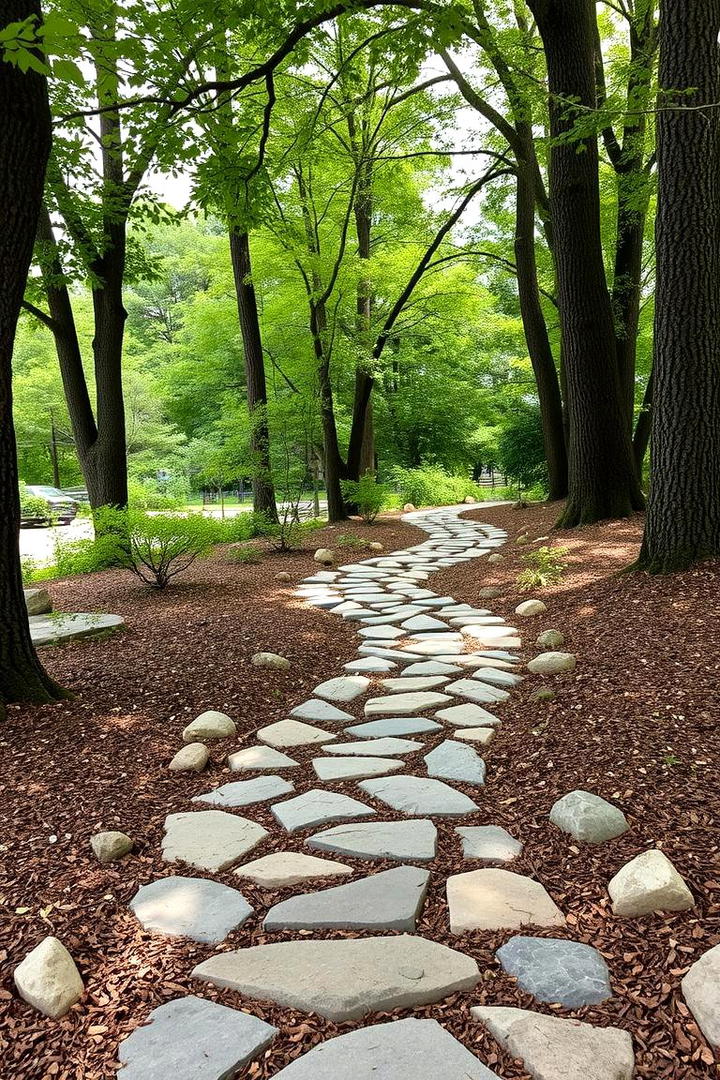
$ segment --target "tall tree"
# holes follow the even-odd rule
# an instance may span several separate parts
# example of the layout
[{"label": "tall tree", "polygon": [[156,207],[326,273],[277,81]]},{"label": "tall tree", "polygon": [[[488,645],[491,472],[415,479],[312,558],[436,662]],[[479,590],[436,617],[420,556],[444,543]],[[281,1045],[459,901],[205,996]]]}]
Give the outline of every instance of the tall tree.
[{"label": "tall tree", "polygon": [[656,261],[657,270],[653,380],[654,394],[651,451],[652,470],[646,527],[639,565],[655,573],[685,568],[697,560],[720,556],[720,306],[716,295],[720,272],[720,51],[720,0],[688,5],[681,0],[661,0],[659,81],[661,94],[658,121],[658,207],[656,221]]}]

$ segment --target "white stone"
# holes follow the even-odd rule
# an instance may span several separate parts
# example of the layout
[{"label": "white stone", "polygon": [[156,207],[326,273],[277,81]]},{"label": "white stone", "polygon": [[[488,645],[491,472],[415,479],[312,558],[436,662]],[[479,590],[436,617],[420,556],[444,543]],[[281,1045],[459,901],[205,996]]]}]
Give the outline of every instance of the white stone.
[{"label": "white stone", "polygon": [[465,678],[447,684],[445,688],[450,694],[466,698],[475,703],[488,703],[501,702],[507,699],[510,694],[506,691],[489,685],[471,678]]},{"label": "white stone", "polygon": [[383,626],[362,627],[358,632],[361,637],[377,641],[384,640],[390,641],[404,636],[404,631],[392,625],[381,625]]},{"label": "white stone", "polygon": [[370,685],[370,680],[360,675],[341,676],[325,681],[314,688],[313,693],[331,701],[348,702],[365,693]]},{"label": "white stone", "polygon": [[197,742],[193,742],[186,745],[176,753],[169,764],[170,771],[194,771],[198,772],[204,769],[209,759],[209,750],[203,743]]},{"label": "white stone", "polygon": [[313,758],[313,767],[318,777],[325,782],[339,781],[347,779],[360,779],[387,774],[404,767],[404,761],[380,757],[370,756],[350,756],[346,757]]},{"label": "white stone", "polygon": [[391,694],[367,700],[364,709],[366,716],[409,715],[445,704],[451,700],[446,694],[431,692],[419,692],[415,693]]},{"label": "white stone", "polygon": [[81,976],[70,954],[63,944],[55,936],[47,936],[29,953],[14,971],[14,981],[21,998],[46,1016],[56,1019],[66,1014],[82,995],[84,988]]},{"label": "white stone", "polygon": [[259,729],[256,737],[274,747],[290,747],[316,744],[330,741],[337,738],[337,734],[293,719],[286,719]]},{"label": "white stone", "polygon": [[515,609],[515,614],[524,617],[531,617],[543,614],[547,611],[547,607],[545,603],[536,599],[529,599],[518,605]]},{"label": "white stone", "polygon": [[681,987],[684,998],[704,1036],[711,1045],[716,1048],[720,1047],[720,945],[716,945],[700,957],[691,967],[682,980]]},{"label": "white stone", "polygon": [[477,704],[468,702],[440,710],[434,715],[439,719],[443,720],[457,727],[493,726],[500,725],[501,720]]},{"label": "white stone", "polygon": [[237,877],[249,879],[261,888],[272,889],[288,887],[308,881],[350,876],[354,872],[351,866],[330,860],[291,851],[275,852],[245,864],[233,871]]},{"label": "white stone", "polygon": [[551,675],[574,670],[576,666],[576,658],[574,654],[555,651],[551,651],[540,654],[528,662],[527,669],[534,674]]},{"label": "white stone", "polygon": [[251,662],[253,666],[263,668],[274,670],[286,670],[290,668],[290,661],[286,658],[278,654],[270,652],[260,652],[253,655]]},{"label": "white stone", "polygon": [[445,676],[429,675],[412,677],[404,673],[401,677],[383,679],[381,683],[382,687],[392,693],[405,692],[412,692],[426,690],[443,685],[447,680]]},{"label": "white stone", "polygon": [[489,825],[485,826],[457,827],[456,831],[461,839],[463,847],[463,858],[467,860],[475,860],[487,862],[509,862],[513,860],[521,853],[523,845],[502,827]]},{"label": "white stone", "polygon": [[552,823],[578,841],[596,844],[618,837],[629,829],[629,825],[624,815],[620,809],[593,793],[581,790],[575,790],[557,800],[551,809],[549,817]]},{"label": "white stone", "polygon": [[494,738],[495,734],[494,729],[486,727],[473,727],[469,728],[458,728],[453,734],[453,738],[476,743],[482,746],[486,746],[490,744]]},{"label": "white stone", "polygon": [[382,737],[373,739],[342,743],[337,743],[332,746],[322,747],[325,753],[344,755],[387,756],[402,755],[422,749],[424,744],[415,740],[393,737]]},{"label": "white stone", "polygon": [[352,715],[323,700],[311,699],[292,709],[290,715],[303,720],[317,721],[328,724],[345,724],[354,720]]},{"label": "white stone", "polygon": [[223,870],[237,862],[267,835],[267,831],[256,823],[237,815],[215,810],[172,814],[165,818],[165,830],[162,845],[162,858],[169,862],[178,861],[212,873]]},{"label": "white stone", "polygon": [[183,731],[183,743],[191,743],[206,740],[214,740],[226,738],[236,734],[236,726],[233,720],[225,714],[215,711],[206,711],[193,720]]},{"label": "white stone", "polygon": [[397,664],[393,661],[377,657],[363,657],[347,663],[343,665],[345,670],[352,672],[369,673],[384,673],[397,668]]},{"label": "white stone", "polygon": [[330,565],[334,562],[335,556],[332,550],[325,548],[318,548],[313,557],[315,562],[324,565]]},{"label": "white stone", "polygon": [[487,868],[451,876],[446,883],[451,933],[460,934],[473,930],[518,929],[525,925],[550,926],[565,926],[566,918],[541,884],[533,879],[501,869]]},{"label": "white stone", "polygon": [[695,903],[694,897],[670,860],[659,849],[652,849],[639,855],[623,866],[607,885],[613,905],[614,914],[620,916],[640,916],[657,912],[689,910]]},{"label": "white stone", "polygon": [[93,852],[100,863],[104,865],[119,859],[123,857],[131,851],[133,844],[131,837],[120,831],[104,831],[92,836],[90,842]]},{"label": "white stone", "polygon": [[268,746],[252,746],[228,755],[227,761],[231,771],[273,770],[298,767],[299,763],[288,756]]}]

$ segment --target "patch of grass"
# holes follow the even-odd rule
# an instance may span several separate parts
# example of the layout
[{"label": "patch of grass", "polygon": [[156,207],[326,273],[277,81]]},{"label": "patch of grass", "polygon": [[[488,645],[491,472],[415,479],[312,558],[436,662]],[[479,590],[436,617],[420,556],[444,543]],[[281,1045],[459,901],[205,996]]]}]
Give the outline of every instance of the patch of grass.
[{"label": "patch of grass", "polygon": [[522,591],[528,591],[549,586],[558,582],[562,577],[566,569],[565,557],[568,551],[566,547],[549,547],[545,546],[521,556],[527,568],[520,573],[517,578],[517,584]]}]

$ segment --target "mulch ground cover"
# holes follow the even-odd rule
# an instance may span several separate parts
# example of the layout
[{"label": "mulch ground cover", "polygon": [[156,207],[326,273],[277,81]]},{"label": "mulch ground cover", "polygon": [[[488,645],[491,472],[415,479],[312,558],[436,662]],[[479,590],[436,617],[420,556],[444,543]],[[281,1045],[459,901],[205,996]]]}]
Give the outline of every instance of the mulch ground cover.
[{"label": "mulch ground cover", "polygon": [[[302,554],[269,555],[258,565],[237,564],[224,550],[198,564],[161,595],[143,589],[124,573],[109,572],[50,585],[57,610],[105,610],[124,615],[129,629],[117,637],[42,652],[48,668],[76,697],[49,708],[12,707],[0,732],[0,786],[3,790],[0,868],[0,1075],[19,1080],[114,1077],[117,1045],[156,1005],[189,991],[245,1009],[282,1028],[263,1059],[242,1071],[241,1077],[269,1077],[318,1042],[368,1022],[335,1023],[192,982],[189,971],[218,948],[147,934],[126,908],[138,885],[179,871],[159,857],[164,815],[190,808],[189,798],[235,778],[223,763],[227,752],[252,741],[255,729],[283,718],[323,679],[338,675],[357,649],[355,626],[299,602],[274,576],[288,570],[295,581],[311,572],[314,547],[336,546],[340,534],[380,540],[388,551],[422,541],[426,535],[390,516],[370,528],[356,524],[316,532]],[[586,942],[601,950],[610,968],[615,996],[605,1004],[570,1012],[536,1004],[498,965],[493,954],[512,932],[479,932],[451,938],[444,899],[444,878],[474,866],[463,862],[455,828],[463,819],[439,823],[439,856],[418,933],[472,954],[484,975],[477,989],[427,1007],[371,1017],[370,1023],[409,1014],[436,1017],[505,1080],[527,1080],[527,1075],[469,1015],[472,1004],[516,1005],[626,1028],[634,1038],[638,1077],[672,1080],[718,1076],[714,1057],[684,1005],[678,984],[691,963],[720,940],[717,765],[720,673],[719,566],[711,563],[671,578],[618,574],[638,553],[641,518],[567,533],[551,532],[557,508],[476,508],[468,516],[506,528],[511,538],[496,566],[479,559],[432,575],[432,590],[475,604],[482,586],[498,586],[503,595],[484,604],[521,629],[527,659],[541,630],[560,629],[579,661],[575,672],[546,679],[531,675],[499,709],[504,725],[487,751],[488,785],[482,790],[463,788],[482,805],[476,823],[504,825],[526,845],[512,869],[538,878],[568,916],[568,929],[536,932]],[[689,884],[698,902],[690,912],[625,920],[611,915],[607,881],[630,858],[652,846],[661,847]],[[83,999],[60,1021],[47,1021],[14,994],[11,971],[29,950],[50,932],[67,944],[87,985]],[[621,806],[633,828],[621,838],[599,847],[576,846],[546,820],[554,799],[579,786],[592,790]],[[515,582],[529,548],[514,545],[515,536],[525,530],[568,548],[568,569],[559,583],[527,595],[543,597],[548,614],[519,622],[513,611],[523,597]],[[172,774],[166,769],[188,721],[208,707],[225,711],[238,722],[238,737],[212,745],[212,762],[203,774]],[[261,921],[270,904],[298,889],[271,892],[239,885],[257,913],[221,946],[227,949],[298,936],[290,933],[264,935]],[[132,856],[110,867],[99,867],[88,846],[93,832],[117,827],[136,840]],[[268,810],[250,807],[237,811],[273,830],[263,847],[249,857],[281,849],[303,850],[301,837],[283,834]],[[299,792],[319,785],[309,764],[317,751],[290,751],[304,766],[289,773]],[[250,657],[259,650],[280,652],[292,661],[288,672],[252,668]],[[343,858],[357,866],[357,877],[392,866]],[[347,563],[367,556],[361,549],[337,548]],[[549,702],[531,699],[544,684],[556,694]],[[232,871],[212,877],[238,888]]]}]

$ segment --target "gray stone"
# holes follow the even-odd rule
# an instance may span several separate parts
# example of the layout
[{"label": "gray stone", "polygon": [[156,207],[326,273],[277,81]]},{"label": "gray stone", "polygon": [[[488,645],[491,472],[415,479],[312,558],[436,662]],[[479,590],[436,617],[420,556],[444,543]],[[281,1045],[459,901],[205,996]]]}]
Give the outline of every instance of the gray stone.
[{"label": "gray stone", "polygon": [[228,755],[227,761],[231,771],[273,770],[298,767],[299,763],[288,756],[271,747],[258,745],[245,748]]},{"label": "gray stone", "polygon": [[346,728],[345,734],[366,738],[393,737],[428,733],[442,730],[442,725],[423,717],[391,717],[368,722]]},{"label": "gray stone", "polygon": [[366,702],[364,711],[366,716],[402,715],[409,715],[427,710],[446,703],[451,699],[445,694],[430,691],[424,692],[391,694],[371,699]]},{"label": "gray stone", "polygon": [[369,859],[391,859],[397,861],[428,861],[434,858],[436,850],[437,831],[431,820],[415,820],[391,822],[371,822],[337,826],[314,835],[306,840],[306,845],[312,849],[327,851]]},{"label": "gray stone", "polygon": [[35,647],[56,645],[72,641],[106,636],[124,627],[126,623],[121,616],[109,614],[95,613],[52,613],[28,616],[31,640]]},{"label": "gray stone", "polygon": [[464,954],[420,937],[404,935],[388,937],[364,937],[359,939],[287,941],[221,953],[207,960],[194,969],[193,976],[217,986],[231,988],[246,996],[309,1012],[340,1022],[374,1013],[439,1001],[456,991],[473,989],[480,977],[476,962]]},{"label": "gray stone", "polygon": [[303,703],[292,709],[290,715],[302,720],[317,721],[328,724],[336,724],[343,725],[355,719],[352,715],[337,708],[329,702],[314,699]]},{"label": "gray stone", "polygon": [[228,783],[212,791],[195,797],[192,801],[218,806],[239,807],[265,801],[294,791],[294,784],[281,777],[273,775],[265,775],[248,780]]},{"label": "gray stone", "polygon": [[542,648],[551,650],[560,648],[565,643],[565,635],[559,631],[552,628],[541,633],[536,640],[536,645]]},{"label": "gray stone", "polygon": [[324,747],[324,752],[342,755],[377,756],[388,756],[403,755],[423,748],[423,743],[408,739],[389,737],[385,737],[364,741],[341,743]]},{"label": "gray stone", "polygon": [[172,1000],[153,1010],[147,1018],[148,1023],[135,1029],[119,1046],[118,1057],[124,1067],[119,1074],[125,1080],[164,1080],[171,1077],[175,1080],[225,1080],[239,1068],[258,1056],[274,1039],[278,1030],[256,1017],[191,995]]},{"label": "gray stone", "polygon": [[515,614],[525,617],[531,617],[543,614],[547,611],[547,607],[545,603],[536,599],[530,599],[523,602],[515,608]]},{"label": "gray stone", "polygon": [[370,680],[360,675],[348,675],[327,680],[314,688],[313,693],[330,701],[349,702],[365,693],[370,685]]},{"label": "gray stone", "polygon": [[216,740],[226,738],[236,734],[236,726],[233,720],[224,713],[211,710],[201,714],[185,727],[182,734],[183,742],[187,744],[207,740]]},{"label": "gray stone", "polygon": [[411,664],[404,669],[403,676],[405,678],[412,676],[447,676],[459,673],[463,670],[461,667],[455,664],[450,664],[431,660]]},{"label": "gray stone", "polygon": [[318,789],[313,789],[284,802],[275,804],[272,808],[272,812],[277,821],[289,832],[317,826],[327,822],[348,820],[377,814],[375,810],[344,794]]},{"label": "gray stone", "polygon": [[395,662],[377,657],[362,657],[356,660],[351,661],[343,665],[344,669],[353,672],[384,673],[397,668],[397,664]]},{"label": "gray stone", "polygon": [[494,599],[503,595],[503,589],[490,586],[479,589],[478,596],[482,599]]},{"label": "gray stone", "polygon": [[245,864],[233,871],[236,877],[249,879],[260,887],[270,889],[283,888],[308,881],[353,875],[353,868],[344,864],[293,851],[281,851],[272,853]]},{"label": "gray stone", "polygon": [[[281,571],[275,575],[275,580],[276,580],[282,583],[288,583],[292,581],[292,576],[289,572]],[[329,579],[332,580],[332,577]]]},{"label": "gray stone", "polygon": [[290,661],[286,658],[278,654],[270,652],[260,652],[252,655],[251,662],[253,666],[273,670],[288,670],[290,667]]},{"label": "gray stone", "polygon": [[[408,631],[430,631],[434,630],[447,631],[448,627],[444,622],[434,617],[420,614],[422,615],[416,615],[406,620],[401,624],[404,629]],[[422,595],[422,591],[414,594],[419,597]],[[427,595],[433,595],[431,592]]]},{"label": "gray stone", "polygon": [[523,681],[523,677],[507,670],[503,670],[493,666],[482,666],[473,671],[472,678],[496,686],[503,688],[511,688],[517,685]]},{"label": "gray stone", "polygon": [[232,931],[242,925],[252,913],[252,908],[238,891],[220,883],[203,879],[175,876],[157,880],[139,888],[129,905],[138,920],[146,930],[172,936],[180,936],[204,943],[220,943]]},{"label": "gray stone", "polygon": [[465,647],[464,642],[454,639],[448,639],[450,635],[444,635],[445,640],[435,637],[422,639],[418,638],[403,647],[404,651],[413,652],[413,659],[423,659],[429,657],[437,660],[440,657],[453,657],[462,653]]},{"label": "gray stone", "polygon": [[403,630],[391,625],[382,625],[380,626],[362,627],[358,632],[360,636],[369,639],[390,641],[405,636]]},{"label": "gray stone", "polygon": [[691,967],[682,980],[681,987],[684,998],[704,1036],[713,1047],[720,1047],[720,945],[716,945],[701,956]]},{"label": "gray stone", "polygon": [[493,564],[500,563],[504,561],[504,557],[501,553],[494,552],[489,555],[487,559],[488,563]]},{"label": "gray stone", "polygon": [[477,743],[482,746],[488,746],[493,740],[496,733],[493,728],[483,727],[476,727],[472,728],[459,728],[453,733],[453,737],[460,740]]},{"label": "gray stone", "polygon": [[274,747],[292,747],[318,744],[331,741],[337,738],[337,734],[293,719],[286,719],[264,727],[257,731],[258,738]]},{"label": "gray stone", "polygon": [[575,839],[587,843],[598,844],[620,836],[629,829],[629,824],[621,810],[595,794],[581,790],[574,790],[556,801],[551,810],[549,816],[552,823]]},{"label": "gray stone", "polygon": [[122,831],[105,831],[93,835],[90,840],[92,850],[99,862],[104,865],[119,859],[123,857],[131,851],[133,846],[133,839]]},{"label": "gray stone", "polygon": [[486,1026],[493,1036],[512,1058],[522,1060],[525,1068],[534,1080],[630,1080],[634,1074],[634,1055],[631,1036],[628,1032],[614,1027],[597,1027],[572,1019],[566,1019],[508,1007],[481,1007],[471,1008],[471,1015]]},{"label": "gray stone", "polygon": [[313,555],[314,561],[322,565],[331,565],[334,561],[334,553],[331,549],[323,548],[318,548]]},{"label": "gray stone", "polygon": [[318,778],[326,782],[340,781],[348,779],[359,779],[388,774],[404,767],[405,763],[401,760],[379,757],[357,756],[339,757],[314,758],[312,764]]},{"label": "gray stone", "polygon": [[541,1002],[562,1004],[565,1008],[576,1009],[585,1005],[598,1004],[612,996],[607,965],[599,952],[590,946],[573,941],[517,936],[512,938],[496,952],[496,957],[505,971],[516,978],[519,986]]},{"label": "gray stone", "polygon": [[363,791],[398,811],[411,815],[460,816],[478,809],[477,804],[465,795],[439,780],[408,775],[400,775],[363,781],[359,785]]},{"label": "gray stone", "polygon": [[186,745],[177,752],[169,763],[169,769],[172,771],[194,771],[198,772],[204,769],[209,759],[209,750],[203,743],[197,742],[193,742]]},{"label": "gray stone", "polygon": [[362,929],[414,931],[425,897],[430,876],[428,871],[412,866],[401,866],[325,890],[294,896],[277,904],[269,910],[263,924],[265,931],[275,931],[285,929]]},{"label": "gray stone", "polygon": [[457,827],[456,831],[462,840],[463,858],[467,860],[476,860],[484,862],[509,862],[513,860],[521,853],[523,845],[502,827],[489,825],[473,827]]},{"label": "gray stone", "polygon": [[34,616],[46,614],[52,612],[52,601],[49,594],[45,589],[39,588],[25,588],[24,593],[25,602],[29,616]]},{"label": "gray stone", "polygon": [[83,981],[72,957],[60,940],[53,936],[47,936],[28,954],[15,969],[13,975],[15,985],[21,998],[44,1015],[52,1019],[57,1019],[66,1014],[84,993]]},{"label": "gray stone", "polygon": [[518,929],[525,925],[550,926],[565,926],[565,917],[541,884],[533,879],[501,869],[485,868],[449,877],[446,884],[451,930],[452,934],[462,934],[469,930]]},{"label": "gray stone", "polygon": [[471,678],[463,678],[447,684],[445,688],[450,694],[466,698],[475,703],[491,703],[505,701],[509,696],[509,692],[475,680]]},{"label": "gray stone", "polygon": [[169,814],[164,823],[165,830],[162,845],[162,857],[166,862],[179,861],[208,872],[216,872],[231,866],[256,846],[267,834],[266,830],[256,823],[242,817],[216,810]]},{"label": "gray stone", "polygon": [[391,693],[409,693],[419,691],[428,690],[442,685],[447,682],[447,678],[443,676],[426,676],[410,677],[403,673],[401,677],[383,679],[381,682],[382,687]]},{"label": "gray stone", "polygon": [[574,670],[576,666],[576,657],[571,653],[552,651],[540,654],[528,662],[527,669],[534,674],[551,675]]},{"label": "gray stone", "polygon": [[485,784],[486,769],[485,762],[472,747],[452,740],[445,740],[424,757],[427,769],[428,776],[474,785],[481,786]]},{"label": "gray stone", "polygon": [[607,885],[613,905],[614,914],[620,916],[639,916],[659,912],[688,910],[694,906],[695,900],[686,884],[669,859],[659,849],[652,849],[639,855],[623,866]]},{"label": "gray stone", "polygon": [[439,1080],[491,1080],[497,1075],[487,1068],[435,1020],[408,1018],[356,1030],[321,1043],[277,1073],[274,1080]]},{"label": "gray stone", "polygon": [[386,648],[383,642],[366,641],[358,648],[358,652],[364,656],[374,656],[392,660],[401,663],[411,663],[409,662],[424,659],[419,654],[411,653],[399,650]]},{"label": "gray stone", "polygon": [[456,727],[473,726],[491,726],[500,725],[501,720],[480,706],[474,703],[464,703],[440,710],[435,714],[437,718],[448,722]]}]

